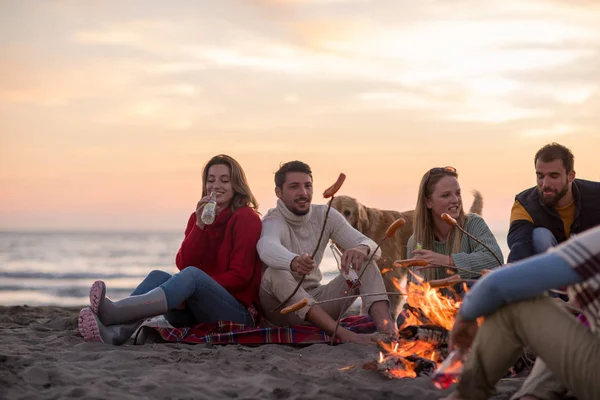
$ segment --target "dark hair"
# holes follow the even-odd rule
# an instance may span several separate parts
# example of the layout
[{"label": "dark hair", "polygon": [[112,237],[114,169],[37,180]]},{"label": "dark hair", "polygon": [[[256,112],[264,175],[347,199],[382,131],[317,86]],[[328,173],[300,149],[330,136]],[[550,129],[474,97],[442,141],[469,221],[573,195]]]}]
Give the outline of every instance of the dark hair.
[{"label": "dark hair", "polygon": [[558,159],[562,161],[564,167],[567,173],[573,171],[574,165],[574,157],[570,149],[566,147],[555,142],[546,145],[537,151],[534,160],[534,164],[537,163],[538,159],[545,163],[551,162]]},{"label": "dark hair", "polygon": [[211,158],[204,167],[202,179],[203,179],[202,197],[207,195],[206,186],[209,168],[214,165],[224,165],[229,168],[232,187],[234,194],[230,206],[233,211],[245,206],[252,207],[256,212],[258,209],[258,203],[251,191],[245,174],[240,164],[234,159],[227,155],[221,154]]},{"label": "dark hair", "polygon": [[279,169],[275,174],[275,179],[274,177],[276,187],[281,189],[287,177],[287,173],[294,172],[299,172],[308,174],[312,179],[312,172],[310,166],[305,163],[295,160],[297,161],[292,161],[281,164]]}]

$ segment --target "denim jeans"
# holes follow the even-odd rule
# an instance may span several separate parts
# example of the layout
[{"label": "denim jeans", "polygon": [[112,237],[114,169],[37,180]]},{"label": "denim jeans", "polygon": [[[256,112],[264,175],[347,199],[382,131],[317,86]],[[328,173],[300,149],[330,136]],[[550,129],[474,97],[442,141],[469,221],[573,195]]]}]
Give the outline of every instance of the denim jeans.
[{"label": "denim jeans", "polygon": [[[240,303],[224,288],[204,272],[198,268],[191,266],[174,275],[158,270],[151,271],[130,295],[138,295],[146,293],[155,288],[159,287],[164,291],[169,311],[164,315],[170,324],[176,327],[190,326],[203,322],[215,322],[219,320],[226,320],[253,326],[253,321],[249,312],[245,306]],[[185,301],[187,306],[183,309],[174,309]]]},{"label": "denim jeans", "polygon": [[[558,244],[556,239],[550,230],[542,227],[538,227],[533,230],[532,238],[534,250],[535,254],[540,254],[546,252],[549,248],[554,247]],[[550,295],[553,297],[559,298],[565,301],[569,300],[567,296],[558,294],[550,291]]]},{"label": "denim jeans", "polygon": [[533,230],[532,240],[535,254],[539,254],[543,253],[550,248],[555,246],[558,244],[556,239],[550,230],[542,227],[538,227]]}]

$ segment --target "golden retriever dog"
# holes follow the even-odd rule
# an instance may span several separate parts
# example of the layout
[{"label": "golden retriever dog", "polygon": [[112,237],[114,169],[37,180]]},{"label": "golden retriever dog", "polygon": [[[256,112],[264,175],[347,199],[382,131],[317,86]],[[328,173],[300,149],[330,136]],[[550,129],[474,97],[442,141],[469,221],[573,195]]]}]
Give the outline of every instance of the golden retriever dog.
[{"label": "golden retriever dog", "polygon": [[[400,212],[392,210],[383,210],[365,206],[352,197],[342,195],[333,197],[332,207],[339,211],[353,227],[377,243],[384,237],[387,229],[397,218],[405,218],[406,224],[397,231],[394,236],[385,240],[381,247],[382,256],[377,263],[383,276],[387,292],[405,292],[406,287],[407,273],[405,269],[392,268],[391,264],[396,260],[405,259],[407,254],[407,242],[413,232],[413,220],[414,210]],[[390,295],[390,307],[394,321],[400,312],[406,296]],[[483,206],[483,199],[479,191],[473,191],[474,199],[469,212],[481,215]]]}]

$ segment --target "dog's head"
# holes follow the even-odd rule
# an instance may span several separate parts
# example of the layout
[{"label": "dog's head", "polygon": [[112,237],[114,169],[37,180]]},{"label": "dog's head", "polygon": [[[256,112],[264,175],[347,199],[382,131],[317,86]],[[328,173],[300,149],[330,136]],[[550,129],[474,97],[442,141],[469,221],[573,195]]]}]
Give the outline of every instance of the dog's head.
[{"label": "dog's head", "polygon": [[350,224],[354,228],[363,233],[370,226],[366,207],[353,198],[348,196],[341,195],[339,196],[335,196],[332,202],[332,207],[334,208],[342,214]]}]

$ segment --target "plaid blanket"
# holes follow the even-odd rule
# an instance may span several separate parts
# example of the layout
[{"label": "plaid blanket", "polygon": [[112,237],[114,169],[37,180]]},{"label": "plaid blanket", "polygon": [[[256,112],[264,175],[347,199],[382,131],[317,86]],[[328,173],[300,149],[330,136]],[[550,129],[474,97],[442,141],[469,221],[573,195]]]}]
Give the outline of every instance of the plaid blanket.
[{"label": "plaid blanket", "polygon": [[[166,341],[170,342],[253,345],[264,344],[305,344],[328,343],[332,340],[330,335],[313,326],[299,326],[273,328],[261,327],[256,328],[228,321],[219,321],[215,323],[202,323],[191,327],[175,328],[163,320],[152,320],[144,324],[144,329],[153,329]],[[367,315],[362,316],[352,316],[343,318],[340,325],[356,333],[375,333],[375,325]],[[337,336],[334,342],[339,343]]]}]

